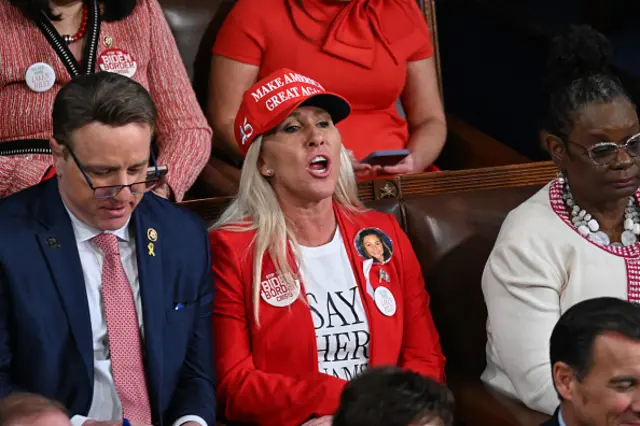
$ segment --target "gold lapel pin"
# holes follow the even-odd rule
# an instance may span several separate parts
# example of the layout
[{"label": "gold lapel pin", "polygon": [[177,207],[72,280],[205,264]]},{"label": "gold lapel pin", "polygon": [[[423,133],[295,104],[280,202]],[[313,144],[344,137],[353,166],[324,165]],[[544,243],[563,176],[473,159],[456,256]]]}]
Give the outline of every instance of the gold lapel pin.
[{"label": "gold lapel pin", "polygon": [[156,230],[153,228],[149,228],[147,231],[147,235],[148,239],[152,242],[156,242],[158,238],[158,234]]},{"label": "gold lapel pin", "polygon": [[147,246],[148,250],[148,255],[156,257],[155,256],[154,249],[154,245],[153,243],[149,243]]},{"label": "gold lapel pin", "polygon": [[55,237],[50,237],[46,239],[46,242],[49,248],[59,248],[60,246],[60,245]]},{"label": "gold lapel pin", "polygon": [[104,36],[103,41],[103,43],[106,48],[110,48],[111,47],[113,43],[113,39],[112,37],[107,35],[108,36]]}]

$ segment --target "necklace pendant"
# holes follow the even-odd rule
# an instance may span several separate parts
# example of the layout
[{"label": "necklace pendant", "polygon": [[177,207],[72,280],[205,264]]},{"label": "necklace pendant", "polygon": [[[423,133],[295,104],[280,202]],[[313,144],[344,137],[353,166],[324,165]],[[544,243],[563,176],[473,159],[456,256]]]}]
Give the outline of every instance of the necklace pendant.
[{"label": "necklace pendant", "polygon": [[590,232],[589,228],[585,225],[580,225],[578,228],[579,233],[584,237],[587,237],[590,233]]},{"label": "necklace pendant", "polygon": [[625,230],[632,230],[633,228],[634,222],[632,218],[628,218],[624,220],[624,225],[623,225]]},{"label": "necklace pendant", "polygon": [[640,240],[640,207],[634,197],[629,197],[623,218],[623,224],[624,230],[621,236],[621,242],[612,243],[608,235],[600,230],[600,226],[597,220],[590,214],[576,204],[570,190],[568,183],[563,190],[563,198],[569,214],[571,223],[581,235],[596,244],[603,246],[609,246],[618,247],[636,245]]},{"label": "necklace pendant", "polygon": [[593,242],[597,244],[605,246],[610,244],[610,239],[607,234],[601,231],[600,231],[590,234],[588,238]]},{"label": "necklace pendant", "polygon": [[633,231],[630,230],[626,230],[622,233],[621,237],[621,241],[624,246],[629,246],[634,244],[637,242],[637,238]]}]

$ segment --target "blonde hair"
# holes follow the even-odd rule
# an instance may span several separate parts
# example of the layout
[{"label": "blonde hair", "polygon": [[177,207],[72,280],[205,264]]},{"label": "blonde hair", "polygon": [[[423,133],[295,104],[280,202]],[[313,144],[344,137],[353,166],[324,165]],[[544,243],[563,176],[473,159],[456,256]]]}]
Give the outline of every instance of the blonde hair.
[{"label": "blonde hair", "polygon": [[[263,144],[262,134],[250,146],[242,168],[238,193],[236,199],[231,203],[218,220],[210,229],[223,229],[235,232],[257,231],[249,248],[255,246],[253,265],[252,296],[255,320],[259,325],[259,302],[263,257],[268,253],[273,260],[277,271],[288,286],[294,285],[297,276],[287,258],[288,241],[292,243],[295,260],[299,263],[299,246],[278,201],[276,194],[268,180],[259,172],[258,165]],[[358,198],[357,185],[349,156],[343,145],[340,154],[340,167],[338,180],[333,196],[335,202],[353,212],[361,212],[363,208]]]}]

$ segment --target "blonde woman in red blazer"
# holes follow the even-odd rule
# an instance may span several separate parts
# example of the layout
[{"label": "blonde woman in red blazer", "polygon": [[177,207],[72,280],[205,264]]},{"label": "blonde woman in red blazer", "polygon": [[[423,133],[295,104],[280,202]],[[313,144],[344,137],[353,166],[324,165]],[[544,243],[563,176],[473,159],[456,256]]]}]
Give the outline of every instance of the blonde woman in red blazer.
[{"label": "blonde woman in red blazer", "polygon": [[239,195],[210,232],[216,291],[213,318],[219,402],[227,421],[253,425],[304,426],[330,425],[345,383],[370,366],[395,365],[444,381],[444,360],[431,315],[420,267],[407,237],[391,215],[365,210],[359,203],[352,168],[335,124],[350,114],[350,104],[338,95],[327,93],[319,83],[285,68],[265,77],[246,92],[235,123],[236,138],[245,156]]}]

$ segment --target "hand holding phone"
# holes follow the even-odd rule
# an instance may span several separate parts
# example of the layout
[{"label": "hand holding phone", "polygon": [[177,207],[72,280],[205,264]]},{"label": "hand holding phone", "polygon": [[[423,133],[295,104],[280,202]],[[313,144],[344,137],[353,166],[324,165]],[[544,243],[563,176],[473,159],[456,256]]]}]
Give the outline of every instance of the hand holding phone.
[{"label": "hand holding phone", "polygon": [[354,173],[357,177],[364,177],[368,176],[372,174],[373,168],[370,164],[365,164],[358,161],[355,156],[351,150],[347,150],[351,164],[352,164]]},{"label": "hand holding phone", "polygon": [[399,150],[387,150],[375,151],[359,162],[366,164],[369,164],[373,166],[379,166],[383,167],[396,165],[410,154],[409,150],[405,149]]}]

